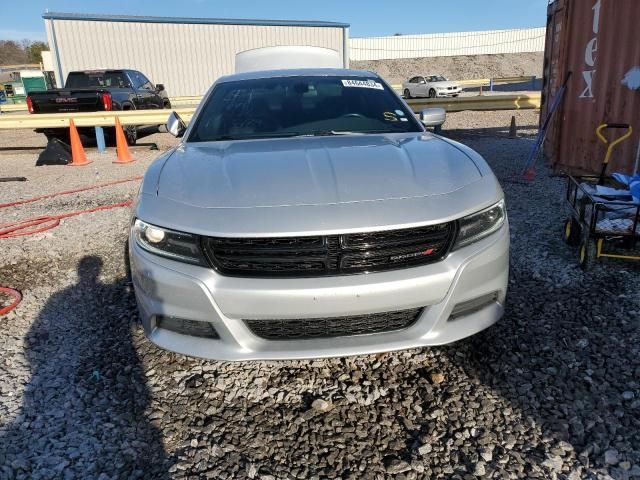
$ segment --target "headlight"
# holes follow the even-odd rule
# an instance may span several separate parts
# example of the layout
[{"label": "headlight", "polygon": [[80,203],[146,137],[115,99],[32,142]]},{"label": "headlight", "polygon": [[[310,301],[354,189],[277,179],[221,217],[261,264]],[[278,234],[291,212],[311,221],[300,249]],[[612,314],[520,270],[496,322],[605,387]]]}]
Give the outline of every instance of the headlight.
[{"label": "headlight", "polygon": [[503,224],[506,217],[506,213],[504,199],[494,205],[481,211],[465,217],[459,220],[459,230],[454,249],[460,248],[482,239],[498,230]]},{"label": "headlight", "polygon": [[197,236],[151,225],[136,218],[133,227],[133,232],[135,240],[140,247],[152,253],[175,260],[200,265],[207,265],[200,248]]}]

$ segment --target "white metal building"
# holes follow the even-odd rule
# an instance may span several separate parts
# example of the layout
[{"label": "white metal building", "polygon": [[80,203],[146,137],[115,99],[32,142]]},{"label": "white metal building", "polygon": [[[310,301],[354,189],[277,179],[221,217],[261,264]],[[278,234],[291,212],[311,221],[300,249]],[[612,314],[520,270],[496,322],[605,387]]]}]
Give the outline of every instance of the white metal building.
[{"label": "white metal building", "polygon": [[348,66],[348,24],[318,21],[254,20],[199,18],[148,17],[60,13],[47,13],[43,15],[58,85],[62,86],[69,71],[77,70],[119,68],[137,69],[148,76],[151,81],[164,84],[170,96],[202,95],[218,77],[235,72],[235,53],[256,48],[274,46],[311,46],[328,48],[338,51],[345,66]]},{"label": "white metal building", "polygon": [[352,61],[404,58],[494,54],[530,52],[540,52],[544,51],[546,27],[535,28],[466,32],[439,33],[410,35],[401,35],[381,37],[357,38],[350,39],[350,56]]}]

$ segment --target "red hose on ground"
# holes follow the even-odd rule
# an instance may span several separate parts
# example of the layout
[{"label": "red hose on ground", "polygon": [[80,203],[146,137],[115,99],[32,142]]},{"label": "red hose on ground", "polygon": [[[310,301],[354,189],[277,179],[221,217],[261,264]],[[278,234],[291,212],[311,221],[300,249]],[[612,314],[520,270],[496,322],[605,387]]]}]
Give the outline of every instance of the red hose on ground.
[{"label": "red hose on ground", "polygon": [[6,224],[0,225],[0,239],[10,238],[35,234],[54,228],[60,224],[60,220],[82,214],[122,207],[126,207],[131,205],[133,201],[125,201],[119,203],[95,207],[90,209],[80,210],[58,215],[35,217]]},{"label": "red hose on ground", "polygon": [[[125,201],[118,203],[107,205],[55,215],[35,217],[27,219],[0,225],[0,239],[10,238],[29,235],[42,232],[54,228],[59,225],[62,219],[80,215],[85,213],[89,213],[117,208],[130,206],[133,201]],[[59,196],[82,192],[86,191],[133,181],[141,180],[142,176],[136,176],[103,183],[86,187],[53,193],[18,201],[6,203],[0,203],[0,209],[3,208],[21,205]],[[14,289],[6,287],[0,287],[0,292],[7,294],[15,299],[10,304],[4,307],[0,308],[0,315],[4,315],[14,309],[22,301],[22,296],[20,292]]]},{"label": "red hose on ground", "polygon": [[0,315],[4,315],[12,310],[19,304],[22,299],[22,296],[20,292],[14,289],[6,287],[0,287],[0,292],[7,294],[14,298],[14,301],[8,305],[0,309]]},{"label": "red hose on ground", "polygon": [[141,180],[143,176],[136,176],[103,183],[81,188],[53,193],[18,201],[6,203],[0,203],[0,208],[8,207],[26,204],[53,197],[86,191],[133,181]]}]

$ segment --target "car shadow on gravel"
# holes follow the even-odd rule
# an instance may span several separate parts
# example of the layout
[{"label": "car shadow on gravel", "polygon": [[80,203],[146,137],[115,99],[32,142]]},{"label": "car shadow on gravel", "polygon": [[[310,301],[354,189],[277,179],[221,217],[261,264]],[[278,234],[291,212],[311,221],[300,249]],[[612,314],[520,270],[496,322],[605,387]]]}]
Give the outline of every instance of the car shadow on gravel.
[{"label": "car shadow on gravel", "polygon": [[[637,292],[631,291],[618,271],[619,266],[601,265],[584,274],[578,284],[573,283],[560,285],[517,266],[513,268],[505,316],[497,325],[475,336],[444,349],[449,359],[470,377],[489,387],[511,404],[526,420],[521,428],[528,431],[526,443],[521,440],[506,447],[504,439],[497,453],[507,455],[516,451],[533,463],[542,463],[552,471],[559,473],[563,462],[577,465],[576,478],[601,478],[593,471],[608,471],[615,478],[629,478],[629,472],[615,465],[632,465],[640,463],[640,403],[637,396],[640,374],[640,359],[638,345],[640,330]],[[628,270],[640,272],[633,266]]]},{"label": "car shadow on gravel", "polygon": [[0,478],[168,478],[166,456],[160,431],[148,421],[145,414],[151,400],[142,366],[133,343],[132,324],[136,318],[133,295],[124,279],[111,283],[102,283],[99,277],[104,263],[98,256],[86,256],[79,262],[77,283],[50,296],[25,337],[23,350],[32,374],[23,392],[23,402],[20,415],[0,433]]}]

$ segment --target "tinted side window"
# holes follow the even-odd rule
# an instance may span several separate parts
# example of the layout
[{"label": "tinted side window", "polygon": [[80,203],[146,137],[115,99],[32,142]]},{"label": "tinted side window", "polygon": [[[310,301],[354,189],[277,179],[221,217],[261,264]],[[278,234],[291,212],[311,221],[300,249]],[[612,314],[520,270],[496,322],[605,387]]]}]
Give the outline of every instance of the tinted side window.
[{"label": "tinted side window", "polygon": [[138,73],[142,82],[142,84],[141,88],[145,89],[152,90],[155,88],[152,82],[143,74],[139,72]]},{"label": "tinted side window", "polygon": [[114,71],[109,72],[105,71],[87,71],[85,72],[71,72],[68,76],[67,80],[65,84],[66,88],[102,88],[106,87],[125,88],[130,87],[130,83],[124,72]]},{"label": "tinted side window", "polygon": [[130,77],[131,75],[134,85],[134,87],[138,89],[147,89],[151,90],[154,88],[150,81],[142,74],[136,71],[132,71],[134,72],[130,72]]},{"label": "tinted side window", "polygon": [[130,77],[134,88],[140,88],[141,84],[141,82],[139,76],[137,72],[130,71],[129,73],[129,77]]}]

